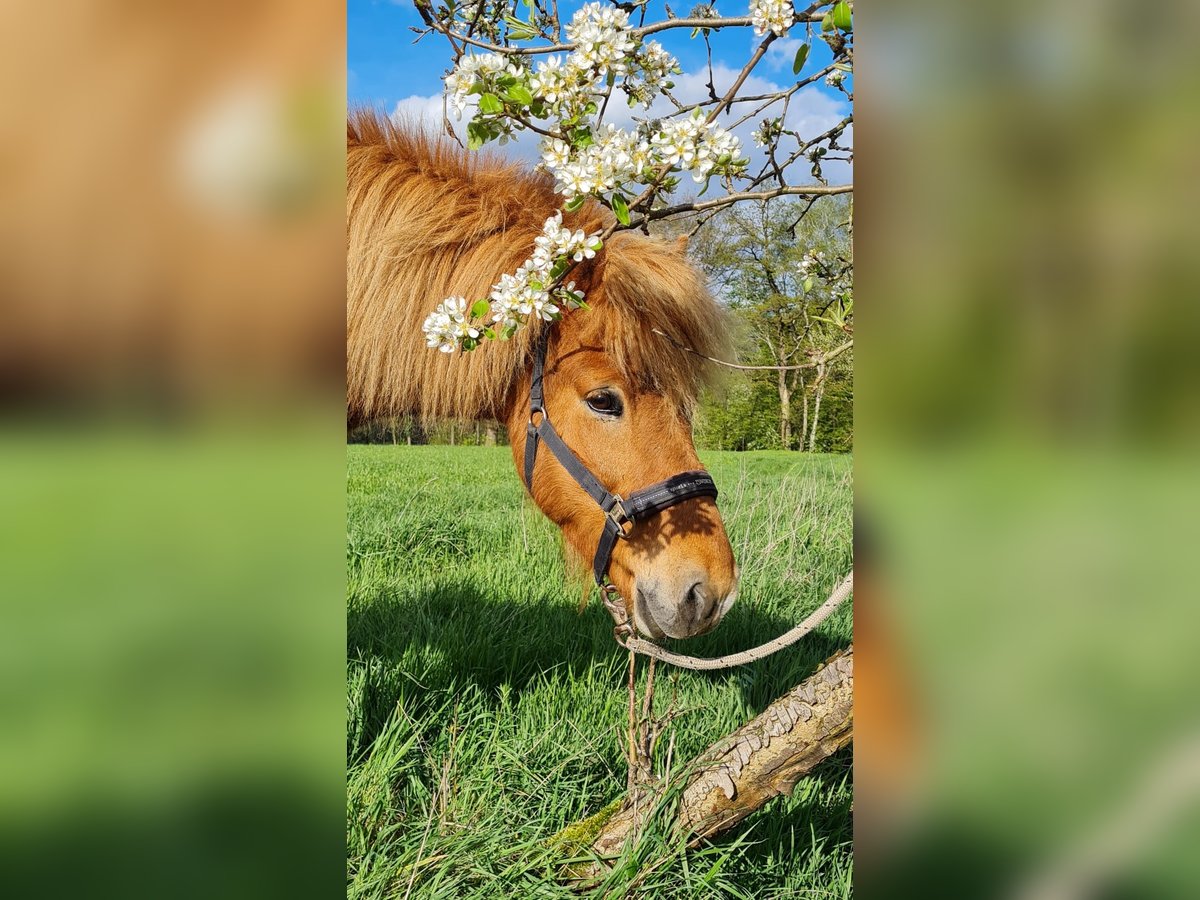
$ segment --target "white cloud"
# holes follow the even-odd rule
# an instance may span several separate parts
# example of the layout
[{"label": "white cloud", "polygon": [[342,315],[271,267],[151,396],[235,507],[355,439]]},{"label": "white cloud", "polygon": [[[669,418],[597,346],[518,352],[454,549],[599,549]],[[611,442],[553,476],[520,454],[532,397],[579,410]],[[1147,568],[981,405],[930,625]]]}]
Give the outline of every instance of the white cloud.
[{"label": "white cloud", "polygon": [[779,71],[787,65],[789,72],[794,61],[796,52],[805,41],[798,38],[785,37],[775,40],[768,49],[763,61],[770,70]]},{"label": "white cloud", "polygon": [[[432,132],[440,133],[444,132],[443,117],[443,98],[441,94],[430,96],[412,95],[398,102],[391,113],[392,119],[398,122],[419,125]],[[447,117],[458,134],[465,139],[465,121],[456,122],[451,111]]]},{"label": "white cloud", "polygon": [[[399,101],[390,115],[396,122],[408,122],[422,127],[431,134],[445,134],[445,124],[443,118],[443,98],[442,93],[430,96],[414,95]],[[497,149],[506,156],[526,161],[531,165],[539,159],[537,148],[539,136],[531,132],[526,132],[519,135],[516,140],[500,148],[495,143],[487,145],[489,149]],[[473,105],[464,112],[461,120],[456,119],[452,109],[446,106],[445,117],[462,143],[466,144],[466,126],[470,119]]]}]

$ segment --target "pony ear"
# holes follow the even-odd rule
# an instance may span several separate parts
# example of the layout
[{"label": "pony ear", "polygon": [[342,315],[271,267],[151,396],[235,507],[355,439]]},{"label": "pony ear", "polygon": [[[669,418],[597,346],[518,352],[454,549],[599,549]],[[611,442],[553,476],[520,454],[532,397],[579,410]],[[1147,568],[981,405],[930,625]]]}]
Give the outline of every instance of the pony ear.
[{"label": "pony ear", "polygon": [[681,256],[685,256],[689,240],[689,236],[685,234],[677,238],[673,245],[676,252]]}]

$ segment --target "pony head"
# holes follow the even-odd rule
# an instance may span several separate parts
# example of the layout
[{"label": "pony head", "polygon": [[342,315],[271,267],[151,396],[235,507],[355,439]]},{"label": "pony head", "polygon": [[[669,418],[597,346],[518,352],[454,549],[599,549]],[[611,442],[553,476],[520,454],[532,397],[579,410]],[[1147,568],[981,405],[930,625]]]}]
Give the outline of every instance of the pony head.
[{"label": "pony head", "polygon": [[[485,297],[502,273],[515,271],[527,258],[547,219],[562,203],[551,178],[487,154],[470,154],[425,132],[362,110],[349,119],[347,137],[347,408],[351,419],[412,413],[427,421],[497,419],[506,421],[518,472],[522,472],[531,372],[540,326],[523,327],[508,341],[488,341],[471,353],[437,353],[426,348],[420,325],[438,302],[448,296]],[[709,364],[656,332],[709,357],[727,353],[728,326],[700,275],[686,260],[683,245],[623,232],[612,237],[598,255],[570,273],[592,308],[570,312],[551,327],[544,382],[545,407],[562,439],[608,490],[625,496],[679,472],[701,468],[691,437],[690,418]],[[734,600],[738,573],[715,501],[695,496],[635,525],[628,539],[617,542],[608,571],[639,630],[651,636],[688,637],[714,628]],[[606,519],[600,508],[548,452],[538,453],[532,486],[533,500],[562,530],[573,554],[590,560]],[[592,234],[611,221],[607,212],[590,201],[564,217],[564,226]]]},{"label": "pony head", "polygon": [[[666,330],[711,349],[723,333],[717,307],[682,254],[682,246],[625,235],[613,239],[591,270],[581,273],[591,309],[572,311],[551,329],[544,380],[545,408],[561,438],[609,491],[626,496],[680,472],[703,469],[692,441],[691,420],[703,360],[680,349],[653,329]],[[696,496],[634,524],[627,539],[617,541],[608,571],[639,631],[654,637],[690,638],[713,629],[736,598],[737,570],[723,523],[714,499]],[[573,554],[590,561],[605,523],[605,514],[550,452],[538,452],[531,489],[533,500],[560,527]],[[513,394],[508,424],[517,470],[523,469],[529,384],[527,376]]]}]

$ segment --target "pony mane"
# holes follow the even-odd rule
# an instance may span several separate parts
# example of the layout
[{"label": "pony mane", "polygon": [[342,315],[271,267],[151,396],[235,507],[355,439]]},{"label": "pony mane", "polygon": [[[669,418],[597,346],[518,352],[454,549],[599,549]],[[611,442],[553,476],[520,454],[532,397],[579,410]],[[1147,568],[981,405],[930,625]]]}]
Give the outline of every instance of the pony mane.
[{"label": "pony mane", "polygon": [[[486,341],[473,352],[441,353],[427,347],[420,328],[426,316],[447,296],[486,297],[502,273],[515,271],[529,255],[545,221],[561,204],[550,178],[488,153],[471,153],[409,124],[398,124],[371,111],[357,111],[347,121],[347,348],[348,409],[352,418],[410,414],[425,420],[503,418],[507,395],[531,364],[533,348],[543,322],[520,329],[510,341]],[[711,364],[652,331],[658,329],[701,354],[714,357],[728,352],[728,331],[720,308],[677,244],[626,232],[614,235],[595,259],[579,266],[567,277],[586,293],[591,311],[570,311],[557,326],[603,345],[624,377],[663,393],[690,411],[701,385],[711,374]],[[564,225],[591,233],[611,223],[607,210],[590,201],[574,213],[564,214]]]}]

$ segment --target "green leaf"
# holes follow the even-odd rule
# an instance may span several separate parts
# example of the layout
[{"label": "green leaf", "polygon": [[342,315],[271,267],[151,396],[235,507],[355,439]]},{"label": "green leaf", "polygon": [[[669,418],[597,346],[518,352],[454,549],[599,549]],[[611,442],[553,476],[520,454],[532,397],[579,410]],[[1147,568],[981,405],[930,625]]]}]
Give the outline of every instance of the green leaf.
[{"label": "green leaf", "polygon": [[532,28],[530,24],[514,17],[510,15],[505,15],[504,20],[508,28],[508,38],[511,40],[527,40],[535,35],[536,31]]},{"label": "green leaf", "polygon": [[478,105],[480,112],[486,114],[497,114],[503,111],[503,105],[500,100],[496,95],[489,93],[481,94]]},{"label": "green leaf", "polygon": [[485,299],[482,299],[475,302],[470,309],[470,315],[474,318],[480,318],[486,315],[490,307],[489,301]]},{"label": "green leaf", "polygon": [[800,46],[796,52],[793,64],[793,73],[799,75],[806,61],[810,48],[810,44],[806,43]]},{"label": "green leaf", "polygon": [[470,351],[475,349],[478,345],[477,339],[463,336],[461,346],[463,351]]},{"label": "green leaf", "polygon": [[587,198],[586,195],[579,195],[564,204],[563,209],[568,212],[573,212],[578,210],[585,203]]},{"label": "green leaf", "polygon": [[483,329],[483,334],[489,339],[493,340],[497,339],[497,334],[493,328],[489,326]]},{"label": "green leaf", "polygon": [[517,329],[517,325],[513,324],[508,326],[501,332],[500,339],[505,341],[510,339],[515,333]]},{"label": "green leaf", "polygon": [[834,30],[832,11],[824,15],[821,22],[821,32],[830,32]]},{"label": "green leaf", "polygon": [[589,128],[585,127],[576,128],[571,131],[571,142],[574,147],[578,149],[584,149],[593,144],[594,140]]},{"label": "green leaf", "polygon": [[478,150],[490,140],[489,129],[482,123],[473,120],[467,125],[468,140],[467,145],[469,150]]},{"label": "green leaf", "polygon": [[517,84],[508,89],[505,94],[508,99],[523,106],[528,106],[532,104],[534,99],[532,92],[525,86],[521,84]]},{"label": "green leaf", "polygon": [[849,5],[844,0],[840,0],[835,5],[830,13],[833,25],[842,31],[849,32],[852,30],[852,15]]},{"label": "green leaf", "polygon": [[630,223],[630,216],[628,207],[625,198],[619,193],[614,193],[611,202],[611,206],[619,222],[627,227]]}]

